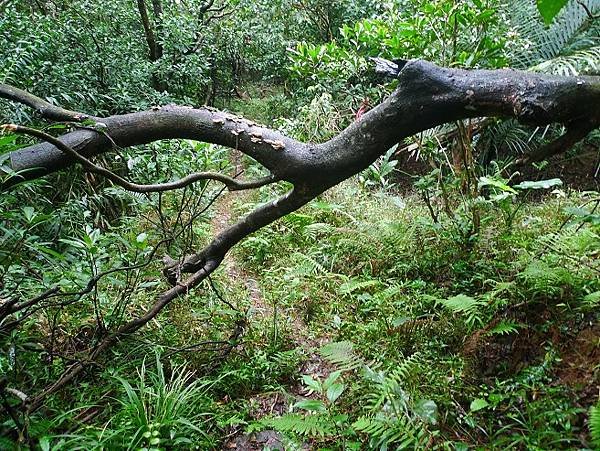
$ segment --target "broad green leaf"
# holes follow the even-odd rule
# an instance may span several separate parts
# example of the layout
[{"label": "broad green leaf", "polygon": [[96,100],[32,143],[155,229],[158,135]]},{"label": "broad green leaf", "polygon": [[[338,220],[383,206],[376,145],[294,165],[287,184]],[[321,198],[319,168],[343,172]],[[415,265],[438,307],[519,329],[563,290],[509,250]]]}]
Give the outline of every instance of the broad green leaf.
[{"label": "broad green leaf", "polygon": [[323,385],[324,390],[325,389],[329,388],[332,384],[336,382],[336,380],[340,377],[341,373],[341,371],[334,371],[326,378],[322,385]]},{"label": "broad green leaf", "polygon": [[471,402],[470,406],[470,410],[471,412],[475,412],[485,408],[490,404],[484,399],[480,398],[476,398]]},{"label": "broad green leaf", "polygon": [[322,400],[318,400],[309,399],[301,401],[294,404],[293,408],[298,408],[309,411],[314,411],[321,412],[326,411],[326,407]]},{"label": "broad green leaf", "polygon": [[32,220],[35,216],[35,210],[33,207],[27,206],[25,207],[23,207],[22,210],[27,221],[27,222],[31,222]]},{"label": "broad green leaf", "polygon": [[321,384],[310,376],[308,375],[303,375],[302,378],[303,383],[313,392],[317,392],[320,393],[321,391]]},{"label": "broad green leaf", "polygon": [[421,418],[434,426],[437,422],[437,418],[438,408],[436,404],[433,400],[421,399],[416,402],[414,408],[414,412]]},{"label": "broad green leaf", "polygon": [[392,325],[394,327],[398,327],[414,319],[408,316],[403,316],[393,320]]},{"label": "broad green leaf", "polygon": [[600,304],[600,291],[596,291],[587,295],[583,298],[584,302],[590,305],[595,305]]},{"label": "broad green leaf", "polygon": [[39,441],[39,445],[42,451],[49,451],[50,449],[50,439],[47,437],[41,437]]},{"label": "broad green leaf", "polygon": [[567,214],[574,216],[578,221],[592,224],[593,225],[600,225],[600,214],[593,214],[589,211],[583,208],[577,207],[566,207],[562,210]]},{"label": "broad green leaf", "polygon": [[546,24],[550,24],[563,7],[567,4],[568,0],[537,0],[537,7],[543,19]]},{"label": "broad green leaf", "polygon": [[344,384],[340,383],[335,383],[329,387],[326,392],[327,398],[331,403],[334,403],[339,397],[343,392],[345,388]]},{"label": "broad green leaf", "polygon": [[523,190],[530,189],[548,189],[556,186],[560,186],[563,184],[561,180],[557,178],[545,180],[537,181],[525,181],[513,186],[514,188],[523,189]]},{"label": "broad green leaf", "polygon": [[479,187],[491,186],[501,190],[501,191],[516,194],[517,191],[505,183],[501,181],[488,177],[482,176],[479,180]]}]

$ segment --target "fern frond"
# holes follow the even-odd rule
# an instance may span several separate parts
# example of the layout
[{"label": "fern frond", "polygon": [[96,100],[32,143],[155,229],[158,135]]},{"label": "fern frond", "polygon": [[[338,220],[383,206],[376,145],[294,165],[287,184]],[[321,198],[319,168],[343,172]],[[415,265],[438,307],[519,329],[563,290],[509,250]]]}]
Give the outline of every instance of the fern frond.
[{"label": "fern frond", "polygon": [[388,406],[398,413],[408,411],[409,396],[403,388],[419,366],[421,361],[421,355],[416,353],[398,363],[397,367],[388,373],[381,371],[374,371],[367,367],[365,369],[365,377],[373,383],[372,389],[366,396],[366,404],[371,411],[376,412]]},{"label": "fern frond", "polygon": [[331,435],[333,431],[330,419],[327,415],[307,415],[305,416],[291,413],[280,417],[261,420],[261,423],[282,432],[291,432],[299,435],[308,436],[319,436],[323,437]]},{"label": "fern frond", "polygon": [[304,229],[304,235],[311,239],[315,240],[321,235],[325,235],[330,233],[336,229],[332,225],[325,223],[314,223],[307,225]]},{"label": "fern frond", "polygon": [[455,296],[445,299],[440,300],[440,303],[450,310],[455,313],[468,313],[478,309],[482,305],[482,301],[476,299],[472,297],[462,294],[460,294]]},{"label": "fern frond", "polygon": [[294,254],[294,258],[297,260],[296,265],[294,272],[300,275],[308,275],[322,273],[327,273],[327,269],[319,262],[311,256],[304,253],[298,253],[300,252]]},{"label": "fern frond", "polygon": [[600,402],[591,407],[589,413],[588,423],[591,435],[592,442],[595,446],[600,447]]},{"label": "fern frond", "polygon": [[420,353],[414,353],[414,354],[406,358],[401,362],[398,365],[390,374],[390,377],[400,382],[406,381],[413,373],[418,366],[422,363],[421,357],[422,357]]},{"label": "fern frond", "polygon": [[543,62],[531,68],[532,71],[565,76],[592,75],[598,75],[600,72],[600,46],[596,46],[590,48],[576,51],[569,55],[562,55]]},{"label": "fern frond", "polygon": [[511,119],[500,121],[487,127],[482,131],[477,143],[477,148],[482,150],[482,161],[490,161],[490,151],[493,157],[498,158],[502,149],[507,149],[512,154],[522,154],[528,152],[531,146],[529,141],[530,135],[517,121]]},{"label": "fern frond", "polygon": [[459,295],[440,300],[440,303],[445,307],[454,313],[466,316],[465,323],[470,327],[483,324],[482,312],[482,308],[485,304],[485,302],[463,294],[459,294]]},{"label": "fern frond", "polygon": [[378,436],[382,436],[388,427],[387,422],[377,419],[373,417],[366,416],[362,416],[351,425],[355,430],[371,435]]},{"label": "fern frond", "polygon": [[348,371],[356,368],[365,365],[364,360],[354,352],[354,345],[348,341],[344,341],[340,342],[334,342],[326,344],[319,350],[323,358],[336,365],[337,368],[343,371]]},{"label": "fern frond", "polygon": [[343,294],[350,294],[356,291],[364,292],[371,288],[376,287],[381,285],[380,281],[376,279],[362,280],[352,279],[347,282],[343,283],[340,287],[340,292]]},{"label": "fern frond", "polygon": [[[571,1],[563,8],[549,28],[544,24],[536,10],[536,3],[528,0],[511,0],[510,5],[511,22],[520,35],[529,42],[528,49],[518,55],[512,65],[527,68],[538,64],[543,61],[555,58],[561,55],[568,55],[576,51],[598,45],[598,26],[597,21],[591,21],[585,9],[576,1]],[[600,9],[600,0],[581,0],[594,15]]]},{"label": "fern frond", "polygon": [[416,449],[423,445],[428,435],[426,428],[422,425],[412,423],[407,417],[393,418],[362,416],[351,425],[355,430],[370,435],[370,449],[380,448],[379,450],[388,449],[389,445],[395,445],[393,449],[402,449],[411,448]]},{"label": "fern frond", "polygon": [[519,324],[512,321],[500,321],[497,325],[490,329],[488,333],[491,335],[508,335],[512,333],[518,332]]}]

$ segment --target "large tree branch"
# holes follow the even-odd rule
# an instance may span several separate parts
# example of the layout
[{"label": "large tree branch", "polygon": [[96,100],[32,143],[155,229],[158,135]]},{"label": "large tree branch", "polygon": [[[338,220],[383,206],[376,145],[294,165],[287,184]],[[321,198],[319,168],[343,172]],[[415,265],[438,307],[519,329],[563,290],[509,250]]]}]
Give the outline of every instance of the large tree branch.
[{"label": "large tree branch", "polygon": [[[572,127],[581,122],[593,129],[600,123],[600,77],[562,77],[511,70],[466,70],[442,68],[424,61],[416,60],[403,63],[396,72],[399,87],[383,102],[337,136],[323,144],[302,143],[238,117],[209,109],[196,109],[171,105],[153,110],[103,118],[103,130],[118,145],[124,147],[147,143],[161,139],[187,138],[218,144],[238,149],[260,162],[278,178],[295,183],[306,181],[327,188],[363,169],[394,144],[423,130],[445,123],[467,118],[488,116],[517,118],[521,122],[539,125],[557,122]],[[10,153],[10,166],[13,171],[28,171],[22,176],[28,179],[41,176],[72,164],[73,160],[50,144],[40,144]],[[87,157],[111,150],[113,144],[104,134],[89,130],[78,130],[59,138],[67,145]]]},{"label": "large tree branch", "polygon": [[[297,187],[277,200],[268,203],[258,208],[246,217],[228,228],[214,238],[212,242],[199,253],[187,258],[185,264],[181,265],[176,262],[166,270],[172,278],[173,287],[159,296],[156,300],[142,316],[133,319],[119,327],[117,331],[107,336],[90,352],[87,360],[77,362],[65,371],[61,377],[31,400],[27,405],[28,412],[32,412],[38,409],[46,398],[57,391],[72,380],[84,370],[88,364],[109,348],[123,336],[135,332],[154,318],[171,302],[175,299],[186,294],[203,281],[219,266],[227,252],[242,239],[251,233],[300,207],[320,193],[302,187]],[[182,281],[179,276],[183,272],[193,273],[190,277]]]},{"label": "large tree branch", "polygon": [[123,178],[111,171],[92,162],[56,138],[42,131],[14,124],[5,124],[0,126],[0,130],[6,130],[17,133],[29,135],[43,140],[53,145],[60,150],[66,155],[82,165],[86,171],[95,173],[104,176],[117,185],[129,191],[140,193],[162,192],[174,190],[186,187],[201,180],[213,180],[218,181],[226,185],[230,191],[242,190],[258,188],[277,181],[275,177],[269,176],[254,180],[248,181],[241,181],[217,172],[198,172],[190,174],[178,180],[174,181],[156,184],[139,184],[131,182]]},{"label": "large tree branch", "polygon": [[[279,133],[233,115],[206,108],[198,109],[171,105],[148,111],[104,118],[98,125],[98,130],[82,129],[66,134],[59,138],[64,144],[87,158],[111,150],[114,146],[125,147],[149,143],[157,140],[179,138],[192,139],[221,145],[240,150],[258,161],[270,170],[277,178],[286,173],[285,179],[301,166],[303,156],[308,152],[307,145],[286,137]],[[33,179],[64,168],[76,161],[50,143],[42,143],[12,152],[9,157],[9,166],[14,172],[28,171],[22,174],[22,179]],[[20,178],[13,178],[4,186],[19,182]]]}]

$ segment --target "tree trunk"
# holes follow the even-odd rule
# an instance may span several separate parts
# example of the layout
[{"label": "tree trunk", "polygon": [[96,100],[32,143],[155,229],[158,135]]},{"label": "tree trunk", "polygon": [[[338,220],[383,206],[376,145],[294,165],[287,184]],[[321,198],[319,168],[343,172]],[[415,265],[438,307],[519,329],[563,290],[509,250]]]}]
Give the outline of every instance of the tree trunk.
[{"label": "tree trunk", "polygon": [[[148,55],[150,63],[155,63],[161,59],[163,55],[163,47],[160,41],[161,22],[162,9],[160,0],[152,0],[154,16],[154,22],[149,18],[145,0],[137,0],[137,7],[143,27],[145,39],[148,47]],[[168,90],[165,83],[156,72],[156,68],[152,68],[152,85],[154,89],[161,92]]]}]

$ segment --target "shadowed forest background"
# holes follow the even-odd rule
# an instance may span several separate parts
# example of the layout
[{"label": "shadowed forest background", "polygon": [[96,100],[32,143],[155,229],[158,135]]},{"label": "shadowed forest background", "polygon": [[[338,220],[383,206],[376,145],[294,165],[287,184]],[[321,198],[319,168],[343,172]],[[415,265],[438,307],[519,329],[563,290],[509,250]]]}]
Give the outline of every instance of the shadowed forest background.
[{"label": "shadowed forest background", "polygon": [[[600,445],[600,110],[600,0],[396,0],[383,2],[350,0],[0,0],[0,125],[0,211],[0,449],[128,449],[355,450],[598,449]],[[411,124],[428,100],[398,114],[398,122],[418,130],[377,152],[385,133],[378,126],[400,101],[422,91],[439,104],[440,124],[432,128]],[[450,117],[452,90],[470,75],[478,82],[461,94],[459,121]],[[343,164],[354,145],[374,155]],[[590,103],[569,97],[588,88]],[[498,106],[484,97],[498,86]],[[509,72],[478,72],[506,68],[523,72]]]}]

